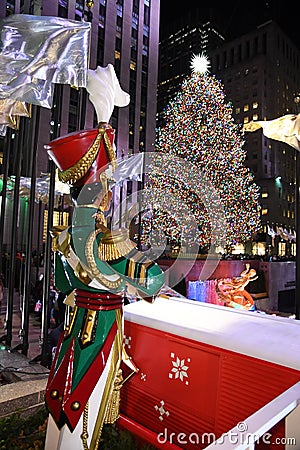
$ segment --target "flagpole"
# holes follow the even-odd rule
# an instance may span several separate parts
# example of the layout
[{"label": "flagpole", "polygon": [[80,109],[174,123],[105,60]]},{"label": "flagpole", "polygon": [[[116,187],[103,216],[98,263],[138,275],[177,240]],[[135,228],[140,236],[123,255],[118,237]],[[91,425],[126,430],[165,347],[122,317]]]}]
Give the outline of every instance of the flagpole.
[{"label": "flagpole", "polygon": [[[6,144],[3,155],[3,176],[2,199],[1,207],[0,228],[0,264],[0,273],[2,274],[3,270],[2,263],[3,265],[2,257],[4,240],[5,222],[6,206],[7,186],[9,167],[10,155],[18,151],[14,148],[15,144],[15,140],[12,140],[12,132],[10,128],[6,134]],[[6,341],[8,336],[10,332],[10,326],[12,326],[12,318],[13,304],[11,304],[11,298],[9,294],[8,296],[6,308],[5,329],[5,334],[0,338],[0,342]],[[10,270],[8,273],[6,268],[5,278],[5,282],[6,286],[9,286],[10,277],[9,279]],[[7,263],[10,268],[11,256]]]},{"label": "flagpole", "polygon": [[[47,368],[48,362],[48,351],[47,347],[48,331],[50,317],[49,316],[50,312],[49,308],[50,294],[50,288],[52,273],[52,256],[53,258],[52,249],[52,235],[51,235],[53,224],[53,219],[55,195],[55,165],[53,161],[49,159],[49,169],[50,177],[49,188],[48,209],[47,230],[45,247],[44,262],[43,294],[43,309],[41,333],[40,340],[41,338],[41,346],[42,350],[41,355],[41,364]],[[52,111],[53,132],[50,139],[52,140],[60,136],[60,128],[62,109],[63,86],[60,84],[56,84],[54,92],[54,104]]]},{"label": "flagpole", "polygon": [[300,197],[299,193],[300,183],[300,161],[299,152],[296,152],[296,179],[295,202],[295,217],[296,239],[296,269],[295,292],[295,318],[299,320],[300,318],[300,216],[299,218],[300,212],[300,208],[299,203]]},{"label": "flagpole", "polygon": [[32,151],[31,158],[31,183],[29,201],[29,209],[27,219],[27,233],[25,259],[25,267],[23,291],[22,314],[21,328],[19,334],[22,343],[14,349],[21,349],[23,355],[27,356],[29,345],[28,337],[29,323],[29,305],[31,293],[32,257],[33,231],[34,213],[35,211],[36,173],[38,150],[38,137],[40,117],[40,107],[36,106],[34,109],[34,125],[33,142],[30,142],[29,146],[26,151]]},{"label": "flagpole", "polygon": [[[296,151],[296,169],[295,180],[296,184],[295,195],[295,218],[296,240],[296,271],[295,288],[295,318],[299,320],[300,318],[300,216],[299,218],[300,212],[300,197],[299,193],[300,185],[300,158],[299,151]],[[296,112],[298,115],[300,104],[300,94],[296,93],[294,96],[294,100]]]},{"label": "flagpole", "polygon": [[6,320],[6,346],[11,347],[13,335],[12,333],[13,329],[13,311],[14,297],[17,281],[19,285],[19,280],[16,281],[16,257],[18,241],[18,228],[19,206],[19,195],[22,160],[22,152],[25,123],[24,125],[25,117],[20,117],[20,125],[14,141],[14,165],[13,169],[15,172],[15,176],[13,200],[13,206],[11,227],[10,234],[10,258],[9,265],[8,288]]}]

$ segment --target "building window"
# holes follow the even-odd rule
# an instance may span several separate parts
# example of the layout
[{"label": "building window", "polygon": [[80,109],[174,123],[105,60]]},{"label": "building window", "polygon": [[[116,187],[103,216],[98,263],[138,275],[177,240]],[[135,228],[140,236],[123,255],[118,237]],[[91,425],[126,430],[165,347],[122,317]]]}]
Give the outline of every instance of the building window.
[{"label": "building window", "polygon": [[121,38],[122,28],[122,21],[123,23],[122,17],[118,16],[117,17],[116,29],[118,37],[119,38]]},{"label": "building window", "polygon": [[281,256],[285,256],[286,254],[286,243],[284,242],[279,242],[278,247],[278,255]]},{"label": "building window", "polygon": [[247,104],[245,104],[243,108],[244,113],[245,112],[249,111],[249,105]]},{"label": "building window", "polygon": [[223,53],[223,67],[226,68],[227,68],[227,53],[225,50]]},{"label": "building window", "polygon": [[122,6],[119,2],[117,5],[117,16],[118,16],[122,17],[123,15],[123,4]]},{"label": "building window", "polygon": [[137,30],[138,28],[138,15],[134,13],[133,12],[132,21],[132,28]]},{"label": "building window", "polygon": [[256,36],[254,40],[254,54],[257,55],[258,53],[258,37]]},{"label": "building window", "polygon": [[238,46],[238,61],[239,63],[242,59],[242,47],[240,43]]},{"label": "building window", "polygon": [[261,242],[257,242],[259,243],[253,243],[252,250],[252,254],[255,255],[264,256],[266,251],[265,247],[265,243]]},{"label": "building window", "polygon": [[68,1],[66,0],[59,0],[58,5],[58,16],[63,18],[67,18],[68,16]]},{"label": "building window", "polygon": [[130,64],[130,69],[136,71],[136,61],[132,61],[131,59]]},{"label": "building window", "polygon": [[[61,225],[66,227],[67,226],[68,226],[69,217],[69,213],[55,210],[53,212],[53,219],[52,217],[53,222],[53,226],[57,226]],[[48,212],[48,210],[47,209],[45,210],[44,211],[43,232],[43,239],[44,243],[46,241],[47,233]]]},{"label": "building window", "polygon": [[132,194],[133,189],[132,188],[132,184],[133,184],[131,180],[127,180],[127,196],[131,196]]},{"label": "building window", "polygon": [[69,108],[68,131],[69,133],[74,131],[77,129],[78,123],[78,114],[79,96],[79,92],[76,88],[72,88],[70,89]]},{"label": "building window", "polygon": [[144,34],[148,33],[147,34],[147,35],[149,34],[150,16],[150,11],[149,6],[145,5],[144,8]]},{"label": "building window", "polygon": [[264,216],[268,214],[268,208],[262,208],[261,213],[262,216]]},{"label": "building window", "polygon": [[241,243],[234,245],[232,250],[232,254],[236,254],[236,255],[240,254],[244,254],[245,252],[245,246]]},{"label": "building window", "polygon": [[75,20],[81,20],[83,17],[84,7],[83,0],[78,0],[76,1],[75,10]]},{"label": "building window", "polygon": [[267,33],[263,34],[263,40],[262,44],[264,45],[262,45],[263,49],[263,53],[266,54],[267,50],[267,38],[266,34]]},{"label": "building window", "polygon": [[262,196],[261,194],[262,198],[267,198],[268,196],[268,192],[262,192]]},{"label": "building window", "polygon": [[231,48],[230,51],[230,64],[232,65],[234,62],[234,48]]},{"label": "building window", "polygon": [[246,43],[246,58],[249,58],[250,56],[250,43],[248,40]]}]

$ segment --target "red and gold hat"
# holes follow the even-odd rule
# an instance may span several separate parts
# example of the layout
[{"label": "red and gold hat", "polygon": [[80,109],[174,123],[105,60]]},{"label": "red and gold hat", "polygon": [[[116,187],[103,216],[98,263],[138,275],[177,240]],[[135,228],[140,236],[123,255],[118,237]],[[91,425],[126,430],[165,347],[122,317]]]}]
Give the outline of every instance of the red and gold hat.
[{"label": "red and gold hat", "polygon": [[101,173],[111,164],[115,170],[116,157],[113,149],[114,135],[114,130],[108,123],[100,123],[98,128],[82,131],[72,133],[49,142],[45,147],[50,157],[54,162],[60,171],[58,175],[60,181],[67,183],[73,186],[81,186],[99,181]]}]

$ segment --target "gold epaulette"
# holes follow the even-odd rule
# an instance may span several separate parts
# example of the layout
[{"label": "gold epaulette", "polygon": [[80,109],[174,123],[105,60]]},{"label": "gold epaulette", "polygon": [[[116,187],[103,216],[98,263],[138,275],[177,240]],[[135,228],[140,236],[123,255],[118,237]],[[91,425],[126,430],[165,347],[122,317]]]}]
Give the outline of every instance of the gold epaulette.
[{"label": "gold epaulette", "polygon": [[135,248],[136,248],[136,244],[130,240],[128,230],[124,228],[114,231],[107,229],[102,236],[98,246],[98,258],[104,261],[109,261],[116,260],[126,255]]},{"label": "gold epaulette", "polygon": [[[59,235],[60,237],[61,232],[65,230],[69,226],[62,226],[58,225],[60,226],[55,226],[51,229],[50,233],[52,237],[52,251],[55,252],[59,250],[61,250],[61,244],[58,243]],[[69,241],[68,239],[68,243],[69,245]]]}]

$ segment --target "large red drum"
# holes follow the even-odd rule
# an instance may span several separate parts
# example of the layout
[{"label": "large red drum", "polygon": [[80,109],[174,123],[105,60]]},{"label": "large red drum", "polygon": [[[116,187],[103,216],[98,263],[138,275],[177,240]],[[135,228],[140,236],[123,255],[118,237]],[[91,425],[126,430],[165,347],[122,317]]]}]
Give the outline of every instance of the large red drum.
[{"label": "large red drum", "polygon": [[[126,350],[140,370],[121,389],[121,416],[119,424],[159,449],[203,449],[241,422],[247,428],[247,418],[262,408],[300,380],[300,321],[247,311],[239,311],[224,307],[192,301],[158,297],[153,304],[138,302],[125,306],[125,320],[124,329]],[[285,427],[283,419],[268,432],[272,435],[272,441],[285,436]],[[282,450],[285,446],[278,443],[267,447]],[[255,448],[260,449],[265,448],[260,442]]]}]

